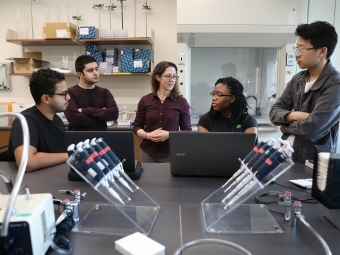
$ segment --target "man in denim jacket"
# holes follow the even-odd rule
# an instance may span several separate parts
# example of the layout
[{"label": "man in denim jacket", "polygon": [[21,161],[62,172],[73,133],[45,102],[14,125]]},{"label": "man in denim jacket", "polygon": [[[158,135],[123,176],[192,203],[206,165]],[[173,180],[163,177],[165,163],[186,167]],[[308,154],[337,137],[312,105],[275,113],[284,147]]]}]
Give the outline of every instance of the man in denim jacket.
[{"label": "man in denim jacket", "polygon": [[333,153],[336,149],[340,112],[340,74],[331,64],[330,58],[336,46],[338,36],[333,26],[327,22],[317,21],[310,24],[302,24],[297,27],[295,33],[298,37],[294,50],[297,63],[301,69],[307,69],[295,75],[287,85],[281,96],[271,109],[269,115],[272,123],[276,125],[281,125],[282,138],[290,142],[294,147],[293,159],[303,163],[307,159],[314,159],[314,155],[315,145],[328,145]]}]

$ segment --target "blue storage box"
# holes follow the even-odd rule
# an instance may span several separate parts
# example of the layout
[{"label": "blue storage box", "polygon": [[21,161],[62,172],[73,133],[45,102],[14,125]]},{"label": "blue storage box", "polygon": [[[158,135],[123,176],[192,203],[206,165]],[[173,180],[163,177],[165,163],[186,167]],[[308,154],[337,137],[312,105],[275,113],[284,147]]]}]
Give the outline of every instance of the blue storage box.
[{"label": "blue storage box", "polygon": [[114,50],[113,58],[114,62],[113,61],[113,66],[118,66],[118,50],[116,47]]},{"label": "blue storage box", "polygon": [[151,50],[149,49],[135,49],[134,54],[134,67],[132,72],[149,72],[149,64],[151,60]]},{"label": "blue storage box", "polygon": [[91,53],[91,57],[93,57],[96,61],[98,66],[100,66],[100,62],[103,62],[102,57],[102,52],[93,52]]},{"label": "blue storage box", "polygon": [[108,48],[110,49],[105,49],[105,60],[103,61],[111,62],[112,64],[112,66],[118,66],[118,49],[116,48]]},{"label": "blue storage box", "polygon": [[101,52],[102,54],[102,62],[106,62],[106,52]]},{"label": "blue storage box", "polygon": [[85,55],[91,55],[92,52],[94,52],[98,51],[98,46],[96,44],[90,43],[86,43],[85,46]]},{"label": "blue storage box", "polygon": [[92,26],[81,26],[79,27],[78,28],[78,38],[81,39],[94,39],[99,37],[99,31],[96,27]]},{"label": "blue storage box", "polygon": [[133,72],[134,68],[134,49],[130,47],[123,47],[121,50],[121,72]]}]

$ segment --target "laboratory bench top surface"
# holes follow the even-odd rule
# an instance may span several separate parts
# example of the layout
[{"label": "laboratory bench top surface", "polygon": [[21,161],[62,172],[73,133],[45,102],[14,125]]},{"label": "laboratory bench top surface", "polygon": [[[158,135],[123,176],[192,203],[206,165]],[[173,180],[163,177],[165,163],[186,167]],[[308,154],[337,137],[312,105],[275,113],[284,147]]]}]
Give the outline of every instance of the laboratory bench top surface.
[{"label": "laboratory bench top surface", "polygon": [[[217,235],[207,234],[204,230],[201,209],[201,202],[224,184],[228,180],[224,178],[180,177],[170,176],[170,164],[149,164],[142,164],[144,171],[139,179],[134,182],[161,207],[149,237],[166,247],[165,254],[169,255],[174,253],[182,245],[192,240],[207,238],[215,238],[229,241],[242,246],[254,255],[285,255],[289,254],[304,255],[318,255],[325,254],[323,247],[317,238],[300,222],[293,228],[285,225],[283,214],[271,213],[284,232],[271,234],[221,234]],[[67,177],[70,167],[66,164],[61,164],[56,166],[29,173],[25,173],[22,185],[28,185],[32,194],[37,193],[51,193],[55,198],[63,199],[68,197],[57,192],[62,189],[70,190],[79,189],[87,194],[80,206],[82,217],[97,203],[109,203],[86,182],[81,181],[75,182],[68,181]],[[115,248],[115,241],[123,237],[112,235],[76,233],[72,232],[68,234],[73,245],[75,255],[110,254],[120,254]],[[324,207],[320,204],[310,204],[302,203],[302,212],[307,222],[325,239],[333,254],[340,254],[340,230],[331,224],[323,215]],[[259,191],[256,195],[263,194],[269,191],[291,191],[293,196],[302,199],[311,198],[308,190],[303,190],[287,181],[291,179],[311,178],[313,170],[301,164],[296,164],[276,180],[276,184],[272,184]],[[192,247],[184,251],[182,255],[232,254],[243,254],[225,246],[206,244]],[[0,162],[0,169],[8,174],[14,183],[17,172],[17,166],[12,162]],[[277,212],[284,212],[285,208],[271,203],[267,208]],[[7,195],[5,185],[0,181],[0,192]],[[247,200],[246,204],[255,204],[255,195]],[[265,197],[262,201],[276,201],[274,197]],[[279,185],[284,185],[289,188],[286,188]],[[53,255],[58,253],[52,252]]]}]

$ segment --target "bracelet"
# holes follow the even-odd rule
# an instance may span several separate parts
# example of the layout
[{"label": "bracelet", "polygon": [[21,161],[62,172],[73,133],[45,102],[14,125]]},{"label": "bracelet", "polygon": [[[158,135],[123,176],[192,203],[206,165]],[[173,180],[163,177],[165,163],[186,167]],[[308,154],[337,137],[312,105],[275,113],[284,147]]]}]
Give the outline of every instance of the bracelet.
[{"label": "bracelet", "polygon": [[145,132],[145,137],[143,138],[148,139],[147,136],[147,132]]}]

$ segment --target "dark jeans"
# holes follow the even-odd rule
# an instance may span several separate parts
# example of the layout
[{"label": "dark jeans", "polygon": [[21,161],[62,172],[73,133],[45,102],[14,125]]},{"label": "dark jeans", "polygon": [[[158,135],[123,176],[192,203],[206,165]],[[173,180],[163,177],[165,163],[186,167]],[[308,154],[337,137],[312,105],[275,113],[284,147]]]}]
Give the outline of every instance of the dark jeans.
[{"label": "dark jeans", "polygon": [[170,156],[154,156],[146,153],[142,150],[140,150],[140,152],[142,163],[170,163]]}]

